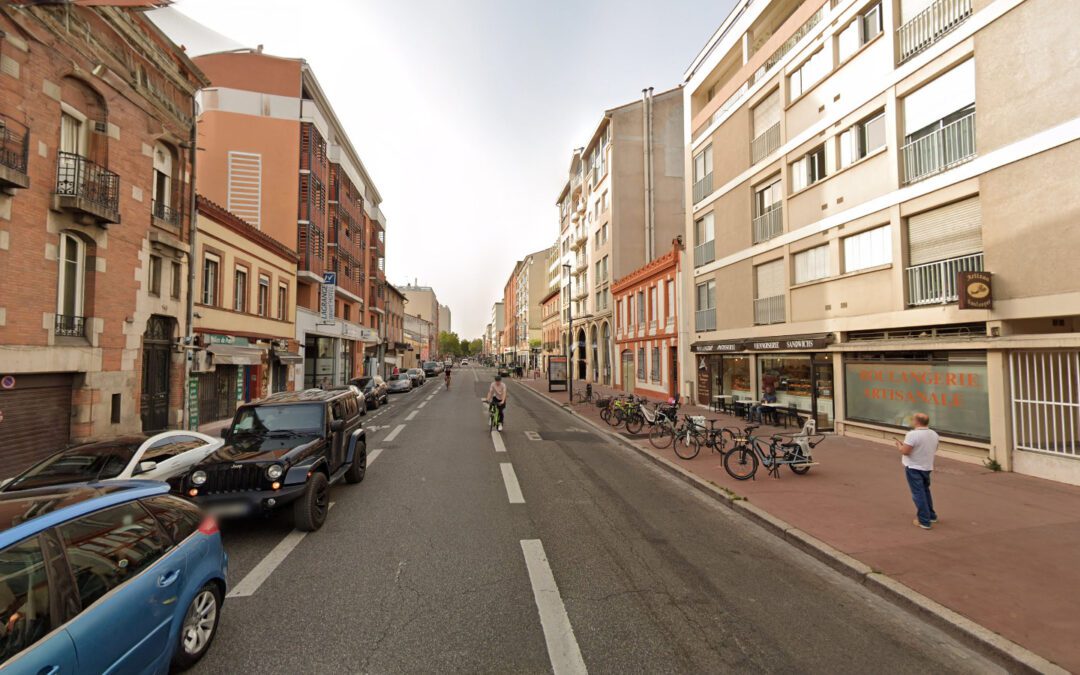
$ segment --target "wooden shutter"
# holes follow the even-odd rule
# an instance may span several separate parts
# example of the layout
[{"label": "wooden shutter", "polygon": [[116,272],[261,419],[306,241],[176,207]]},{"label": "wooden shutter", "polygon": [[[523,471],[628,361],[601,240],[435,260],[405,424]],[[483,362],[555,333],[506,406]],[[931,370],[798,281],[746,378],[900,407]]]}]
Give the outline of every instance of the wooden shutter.
[{"label": "wooden shutter", "polygon": [[908,218],[908,230],[909,262],[912,266],[981,252],[983,249],[981,235],[981,214],[979,198],[975,197],[912,216]]}]

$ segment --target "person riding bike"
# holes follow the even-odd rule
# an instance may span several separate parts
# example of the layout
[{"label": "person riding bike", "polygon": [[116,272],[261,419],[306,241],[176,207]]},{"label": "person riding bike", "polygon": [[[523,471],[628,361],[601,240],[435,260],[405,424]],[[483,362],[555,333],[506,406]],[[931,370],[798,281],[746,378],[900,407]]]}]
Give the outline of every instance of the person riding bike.
[{"label": "person riding bike", "polygon": [[499,410],[499,420],[498,431],[502,431],[505,420],[505,408],[507,400],[507,388],[500,375],[496,374],[494,382],[490,385],[488,395],[486,400],[488,403],[495,402]]},{"label": "person riding bike", "polygon": [[444,375],[446,388],[449,389],[451,385],[451,373],[450,369],[446,369]]}]

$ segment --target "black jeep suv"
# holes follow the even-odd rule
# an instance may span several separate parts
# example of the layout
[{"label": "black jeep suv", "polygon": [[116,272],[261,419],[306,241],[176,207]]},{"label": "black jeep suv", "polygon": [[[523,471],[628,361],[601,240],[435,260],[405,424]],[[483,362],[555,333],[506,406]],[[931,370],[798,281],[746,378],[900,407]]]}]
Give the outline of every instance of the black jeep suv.
[{"label": "black jeep suv", "polygon": [[223,433],[226,444],[191,468],[185,476],[174,484],[174,490],[219,516],[243,516],[263,513],[292,503],[296,528],[306,531],[318,530],[325,521],[329,507],[330,486],[343,479],[351,484],[364,480],[367,460],[366,435],[361,425],[357,398],[351,390],[322,391],[313,389],[300,392],[282,392],[239,408],[231,425]]}]

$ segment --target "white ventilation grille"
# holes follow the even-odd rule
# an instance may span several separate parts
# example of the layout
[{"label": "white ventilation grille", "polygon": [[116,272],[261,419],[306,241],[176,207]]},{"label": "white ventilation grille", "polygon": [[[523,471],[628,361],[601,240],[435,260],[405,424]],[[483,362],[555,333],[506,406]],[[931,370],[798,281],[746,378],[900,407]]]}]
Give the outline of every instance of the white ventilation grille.
[{"label": "white ventilation grille", "polygon": [[227,209],[257,228],[261,228],[261,155],[256,153],[228,151],[228,186]]}]

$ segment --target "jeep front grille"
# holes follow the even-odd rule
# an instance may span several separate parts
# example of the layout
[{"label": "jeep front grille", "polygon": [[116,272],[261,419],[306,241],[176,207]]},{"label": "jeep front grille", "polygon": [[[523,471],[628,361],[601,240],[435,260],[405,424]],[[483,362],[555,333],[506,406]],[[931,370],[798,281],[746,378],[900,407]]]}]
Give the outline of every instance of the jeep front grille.
[{"label": "jeep front grille", "polygon": [[207,475],[207,481],[200,489],[201,494],[212,494],[265,489],[264,469],[256,464],[242,464],[236,465],[222,464],[205,468]]}]

